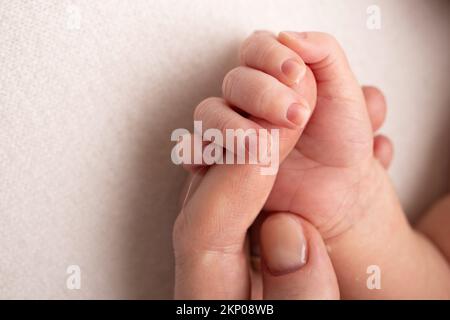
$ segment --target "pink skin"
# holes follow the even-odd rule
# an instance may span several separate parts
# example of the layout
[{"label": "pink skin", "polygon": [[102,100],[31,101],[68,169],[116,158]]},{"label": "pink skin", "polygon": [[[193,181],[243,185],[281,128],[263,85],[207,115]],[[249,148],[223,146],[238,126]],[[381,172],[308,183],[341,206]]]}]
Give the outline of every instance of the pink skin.
[{"label": "pink skin", "polygon": [[[317,81],[317,105],[313,115],[296,147],[282,165],[274,187],[265,206],[265,210],[294,212],[311,222],[320,232],[331,250],[330,254],[340,285],[341,295],[345,298],[416,298],[421,297],[448,298],[450,294],[450,272],[440,252],[408,225],[398,200],[385,171],[380,165],[388,166],[393,153],[387,138],[380,136],[374,140],[372,131],[382,119],[376,118],[383,112],[367,109],[364,94],[350,69],[344,53],[335,40],[327,34],[311,33],[280,33],[279,41],[297,52],[311,68]],[[364,281],[366,268],[376,263],[385,274],[383,290],[368,291]],[[418,279],[411,283],[404,279]],[[422,261],[425,254],[429,261]],[[430,280],[430,272],[435,276]],[[402,257],[397,255],[402,250]]]},{"label": "pink skin", "polygon": [[[245,276],[249,270],[246,254],[243,250],[245,234],[262,207],[272,186],[274,177],[263,179],[257,175],[258,184],[230,173],[226,174],[226,183],[222,183],[220,178],[213,182],[210,176],[220,174],[226,171],[237,171],[237,168],[217,167],[207,178],[205,170],[197,171],[199,178],[190,183],[189,198],[186,202],[183,195],[184,209],[177,220],[174,232],[174,241],[177,266],[175,296],[179,298],[249,298],[248,293],[253,297],[258,298],[290,298],[306,299],[310,298],[335,299],[339,297],[336,278],[323,242],[318,233],[308,222],[298,218],[299,224],[303,225],[308,246],[306,264],[301,266],[290,265],[283,276],[274,276],[267,268],[263,268],[265,289],[263,294],[261,281],[253,279],[250,290],[250,279]],[[283,46],[269,33],[258,33],[249,38],[245,43],[241,52],[242,61],[253,67],[272,75],[295,91],[289,95],[298,95],[300,101],[306,101],[306,105],[315,105],[315,82],[309,69],[301,70],[304,63],[294,52]],[[204,128],[244,128],[276,127],[251,115],[250,118],[243,117],[230,108],[226,99],[216,98],[208,98],[198,105],[194,113],[194,119],[203,121]],[[246,200],[255,199],[239,205],[239,210],[249,211],[247,223],[243,216],[239,216],[240,224],[230,218],[234,206],[226,208],[217,205],[222,194],[227,195],[226,204],[240,203],[247,185],[259,185]],[[254,76],[247,79],[246,83],[255,83],[251,88],[259,88],[263,91],[281,88],[280,94],[289,90],[274,79],[257,72],[251,72]],[[292,150],[302,130],[300,126],[293,130],[281,128],[282,145],[281,153],[282,159]],[[271,244],[277,237],[276,228],[270,228],[274,219],[268,219],[264,222],[266,232],[262,232],[261,241],[265,239]],[[375,103],[367,104],[376,116],[372,118],[374,127],[380,127],[385,107],[380,107]],[[224,230],[228,224],[237,232],[224,234],[224,238],[218,237],[209,238],[208,234],[215,234],[214,229],[219,225]],[[237,68],[223,80],[225,89],[230,79],[242,79],[242,69]],[[378,90],[365,88],[368,101],[377,101]],[[258,57],[265,45],[271,52],[262,55],[273,59],[262,59]],[[212,183],[213,187],[204,188],[208,191],[207,199],[197,194],[202,193],[202,187]],[[238,189],[233,188],[233,178],[240,180]],[[281,218],[275,220],[286,219],[289,214],[270,215]],[[283,61],[287,61],[289,66],[300,72],[296,73],[288,69]],[[241,174],[251,169],[244,167],[237,173]],[[252,208],[251,204],[259,201],[259,207]],[[195,224],[194,237],[189,230]],[[226,219],[219,214],[227,210]],[[293,65],[292,60],[298,62],[298,67]],[[201,201],[196,205],[196,195]],[[257,50],[243,49],[247,46]],[[246,103],[247,111],[249,106],[256,105]],[[200,167],[189,167],[191,171]],[[214,215],[216,207],[220,212]],[[280,238],[285,239],[286,231]],[[204,264],[206,259],[213,262]],[[258,99],[258,94],[250,95]],[[237,197],[237,201],[232,201],[233,197]],[[211,220],[217,222],[211,226]],[[271,251],[267,247],[263,252]],[[322,290],[316,290],[319,284]],[[208,219],[203,217],[203,210]],[[216,263],[215,256],[221,263]],[[229,290],[223,291],[224,285]],[[250,74],[245,69],[243,73]]]},{"label": "pink skin", "polygon": [[361,215],[357,202],[360,195],[356,188],[370,174],[373,160],[373,132],[363,93],[351,71],[343,53],[331,37],[318,33],[308,33],[305,39],[283,32],[279,38],[281,42],[302,54],[314,73],[317,83],[317,102],[316,109],[303,135],[292,152],[282,165],[275,185],[265,207],[269,211],[288,211],[300,214],[318,228],[325,240],[336,236],[350,228],[352,223]]},{"label": "pink skin", "polygon": [[[233,70],[224,80],[224,100],[214,100],[224,111],[232,101],[233,107],[246,111],[250,116],[246,118],[235,112],[225,112],[226,116],[218,117],[214,108],[201,107],[201,112],[196,111],[196,117],[221,128],[258,125],[269,128],[282,125],[281,166],[275,183],[268,178],[256,177],[248,167],[226,169],[210,168],[177,221],[174,234],[177,257],[185,256],[194,249],[186,247],[185,242],[194,243],[186,230],[187,212],[212,211],[221,200],[202,191],[202,184],[214,188],[213,176],[223,184],[230,184],[229,196],[238,194],[234,203],[230,198],[221,204],[220,212],[228,212],[227,221],[234,217],[228,233],[215,233],[218,237],[198,239],[200,244],[208,243],[208,252],[227,243],[227,260],[221,259],[219,264],[210,264],[209,273],[214,273],[231,281],[228,268],[235,268],[242,277],[246,272],[242,249],[246,231],[256,218],[259,206],[272,214],[276,212],[294,213],[316,227],[329,247],[334,270],[322,274],[337,274],[343,298],[447,298],[450,293],[450,273],[445,259],[429,241],[412,230],[405,218],[384,168],[388,166],[392,157],[392,146],[387,138],[372,134],[383,123],[386,107],[382,95],[374,88],[361,89],[352,73],[342,50],[331,36],[320,33],[281,33],[276,42],[270,33],[260,32],[252,35],[244,44],[241,51],[241,60],[245,66]],[[189,276],[186,268],[178,268],[182,275],[177,277],[177,283],[189,283],[183,287],[176,286],[182,298],[186,292],[201,291],[202,277]],[[383,272],[383,290],[368,290],[365,283],[367,266],[377,264]],[[311,118],[299,117],[294,127],[288,118],[290,106],[297,102],[313,114]],[[244,298],[250,282],[241,281],[242,287],[229,296]],[[214,226],[203,216],[199,229],[214,233]],[[304,60],[308,66],[303,78],[294,70],[301,70]],[[263,286],[267,287],[268,269],[263,267]],[[238,211],[248,215],[234,215],[236,201],[239,205]],[[190,270],[199,273],[198,262]],[[263,266],[267,258],[262,247]],[[236,185],[232,182],[235,177],[240,182]],[[224,222],[220,230],[227,230]],[[291,64],[294,59],[298,66]],[[220,172],[231,171],[225,175]]]},{"label": "pink skin", "polygon": [[[259,165],[234,165],[232,166],[214,166],[200,172],[190,186],[187,199],[183,198],[183,208],[175,224],[173,233],[176,265],[175,297],[189,299],[215,298],[230,299],[246,299],[251,297],[252,291],[249,272],[250,268],[246,240],[247,231],[262,209],[277,177],[260,175]],[[280,128],[280,136],[283,142],[280,147],[280,159],[283,160],[293,148],[303,129],[302,125],[293,126],[289,123],[282,121],[293,98],[311,113],[316,100],[315,82],[310,69],[305,69],[302,88],[296,84],[300,81],[293,80],[294,87],[290,87],[265,73],[254,69],[240,67],[228,74],[224,81],[224,99],[210,98],[204,101],[195,109],[194,118],[203,121],[207,127],[225,128],[232,127],[250,127],[279,128],[270,122],[281,123],[287,127]],[[297,220],[308,248],[308,255],[305,261],[296,266],[289,263],[289,269],[274,276],[267,269],[263,269],[264,296],[271,298],[310,298],[335,299],[339,297],[336,278],[322,239],[314,227],[299,217],[288,218],[290,213],[280,214],[279,219]],[[273,36],[272,47],[284,51],[280,58],[301,60],[295,53],[279,43]],[[265,223],[267,231],[262,236],[269,240],[279,238],[279,244],[287,239],[270,227],[273,220],[269,220]],[[263,120],[253,116],[243,117],[228,105],[230,99],[250,114],[255,113],[267,120]],[[238,93],[249,93],[244,97],[236,95],[234,85],[229,86],[230,81],[240,82]],[[281,70],[281,65],[263,65],[274,70]],[[281,112],[264,112],[264,105]],[[298,119],[298,123],[306,123],[308,118]],[[317,291],[316,287],[319,282],[323,290]],[[291,97],[279,99],[287,94]],[[265,99],[261,99],[263,91]],[[264,248],[267,252],[272,249]],[[251,88],[257,91],[252,93]]]},{"label": "pink skin", "polygon": [[427,213],[423,217],[417,224],[417,229],[430,239],[440,250],[446,258],[450,264],[450,234],[448,231],[448,227],[450,224],[450,193],[442,199],[435,203]]}]

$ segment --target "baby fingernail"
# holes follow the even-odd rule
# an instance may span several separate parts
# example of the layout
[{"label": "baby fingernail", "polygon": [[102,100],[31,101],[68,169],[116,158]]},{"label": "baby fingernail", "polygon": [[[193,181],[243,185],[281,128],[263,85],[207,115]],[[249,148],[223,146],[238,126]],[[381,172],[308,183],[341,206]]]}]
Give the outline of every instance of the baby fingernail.
[{"label": "baby fingernail", "polygon": [[274,275],[280,275],[292,272],[299,269],[307,263],[307,242],[300,222],[294,218],[284,214],[279,214],[268,218],[263,224],[261,228],[261,244],[262,256],[267,269]]},{"label": "baby fingernail", "polygon": [[306,124],[310,116],[310,109],[305,105],[297,103],[293,103],[288,107],[286,118],[292,123],[297,126],[304,127]]},{"label": "baby fingernail", "polygon": [[304,64],[300,64],[299,62],[294,59],[289,59],[283,63],[281,69],[284,75],[293,83],[298,84],[303,78],[306,72],[306,68]]}]

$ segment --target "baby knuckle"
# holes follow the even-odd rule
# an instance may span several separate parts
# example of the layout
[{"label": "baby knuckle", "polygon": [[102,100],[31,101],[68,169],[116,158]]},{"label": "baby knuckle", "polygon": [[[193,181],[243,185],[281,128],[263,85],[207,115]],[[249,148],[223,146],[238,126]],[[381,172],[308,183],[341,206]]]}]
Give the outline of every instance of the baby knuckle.
[{"label": "baby knuckle", "polygon": [[274,35],[271,31],[267,30],[257,30],[253,31],[252,35],[257,36],[272,36]]},{"label": "baby knuckle", "polygon": [[222,91],[225,97],[232,97],[233,93],[233,87],[241,71],[241,67],[237,67],[228,72],[225,76],[223,82],[222,87]]},{"label": "baby knuckle", "polygon": [[271,85],[267,85],[262,88],[259,95],[257,96],[255,104],[255,111],[256,115],[266,118],[269,117],[273,109],[271,106],[273,104],[274,98],[274,87]]},{"label": "baby knuckle", "polygon": [[323,38],[326,43],[327,44],[332,48],[339,49],[341,48],[340,44],[336,38],[332,35],[328,33],[321,33],[322,38]]},{"label": "baby knuckle", "polygon": [[263,30],[258,30],[253,32],[250,36],[245,39],[240,48],[239,55],[242,63],[247,63],[249,58],[252,58],[248,56],[253,56],[258,53],[262,43],[269,38],[274,38],[273,33]]},{"label": "baby knuckle", "polygon": [[201,103],[194,109],[194,113],[193,116],[194,120],[199,120],[203,118],[205,106],[203,103]]},{"label": "baby knuckle", "polygon": [[224,133],[226,132],[226,129],[233,129],[234,127],[234,119],[231,117],[226,117],[228,118],[224,118],[219,121],[218,122],[217,129]]},{"label": "baby knuckle", "polygon": [[204,118],[205,114],[213,103],[215,103],[218,98],[213,97],[209,97],[200,102],[194,110],[194,120],[200,120]]},{"label": "baby knuckle", "polygon": [[276,41],[272,41],[270,42],[265,44],[261,49],[258,56],[258,63],[261,64],[266,64],[268,60],[269,61],[273,61],[276,56],[281,49],[281,45]]},{"label": "baby knuckle", "polygon": [[246,64],[248,50],[253,38],[251,37],[253,36],[250,36],[244,40],[239,49],[239,55],[241,63]]}]

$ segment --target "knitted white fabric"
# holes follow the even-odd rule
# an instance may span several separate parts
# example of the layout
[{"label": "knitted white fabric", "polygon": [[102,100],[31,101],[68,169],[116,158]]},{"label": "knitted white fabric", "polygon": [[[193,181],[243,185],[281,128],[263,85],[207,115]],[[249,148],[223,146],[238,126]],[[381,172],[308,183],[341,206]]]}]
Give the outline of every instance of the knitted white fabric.
[{"label": "knitted white fabric", "polygon": [[[191,116],[194,106],[204,97],[220,94],[221,79],[237,62],[238,45],[253,29],[286,30],[321,30],[334,34],[346,50],[355,72],[362,83],[374,84],[385,92],[389,106],[389,116],[383,131],[393,138],[396,156],[391,172],[405,208],[412,214],[416,214],[447,189],[450,125],[448,6],[446,1],[362,1],[251,0],[247,1],[141,0],[62,0],[38,1],[0,0],[0,298],[165,298],[171,296],[173,281],[171,226],[177,212],[177,199],[185,174],[170,161],[170,133],[175,128],[192,126]],[[381,8],[381,30],[368,30],[366,9],[373,2]],[[66,269],[71,265],[79,265],[81,272],[81,289],[68,290]]]}]

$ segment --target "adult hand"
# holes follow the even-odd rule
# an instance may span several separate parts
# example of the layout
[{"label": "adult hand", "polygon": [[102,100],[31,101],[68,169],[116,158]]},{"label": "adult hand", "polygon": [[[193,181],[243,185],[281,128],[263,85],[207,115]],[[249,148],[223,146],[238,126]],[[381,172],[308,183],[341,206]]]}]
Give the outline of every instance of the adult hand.
[{"label": "adult hand", "polygon": [[[247,238],[248,230],[260,212],[272,187],[275,177],[260,175],[258,165],[217,165],[210,168],[191,182],[191,190],[180,214],[176,221],[173,233],[176,265],[175,292],[175,299],[249,299],[252,295],[251,271]],[[264,299],[339,299],[339,292],[336,277],[324,243],[317,230],[309,223],[297,216],[289,213],[270,213],[261,225],[259,234],[262,260],[262,295]]]},{"label": "adult hand", "polygon": [[[174,241],[176,268],[175,297],[189,299],[246,299],[251,297],[250,262],[247,241],[248,231],[263,208],[275,182],[276,175],[262,175],[259,165],[244,164],[240,165],[215,165],[204,169],[190,191],[174,227]],[[295,146],[316,104],[316,82],[312,72],[296,53],[281,44],[274,35],[267,32],[255,32],[244,42],[240,53],[242,66],[233,69],[225,76],[222,88],[223,98],[208,98],[198,105],[193,119],[202,121],[207,128],[250,128],[279,129],[279,161],[283,161]],[[263,297],[268,298],[338,298],[337,283],[332,266],[323,242],[315,229],[300,218],[286,213],[273,213],[262,223],[259,241],[262,249],[262,271]],[[288,105],[296,107],[294,113],[285,112]],[[286,126],[287,114],[296,121]],[[290,68],[283,68],[286,62],[290,62]],[[286,102],[278,97],[291,97]],[[295,81],[289,78],[296,73]],[[305,72],[300,72],[303,65]]]}]

